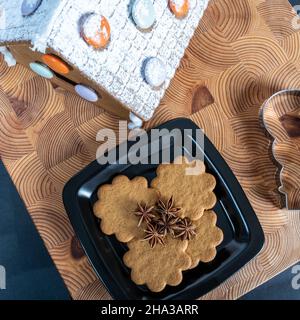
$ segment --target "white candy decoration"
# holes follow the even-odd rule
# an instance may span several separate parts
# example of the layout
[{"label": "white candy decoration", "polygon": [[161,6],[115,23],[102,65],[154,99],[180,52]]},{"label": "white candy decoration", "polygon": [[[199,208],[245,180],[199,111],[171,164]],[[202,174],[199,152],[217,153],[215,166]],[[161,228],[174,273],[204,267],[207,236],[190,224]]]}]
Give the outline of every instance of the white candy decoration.
[{"label": "white candy decoration", "polygon": [[28,16],[32,14],[38,9],[42,2],[42,0],[23,0],[21,8],[21,12],[23,16]]},{"label": "white candy decoration", "polygon": [[144,30],[149,29],[153,26],[156,20],[156,15],[153,4],[151,0],[135,0],[132,7],[132,17],[137,27]]},{"label": "white candy decoration", "polygon": [[8,49],[7,47],[3,46],[1,47],[0,48],[0,52],[4,57],[4,59],[8,67],[11,67],[16,65],[16,61],[12,54]]},{"label": "white candy decoration", "polygon": [[146,63],[145,67],[144,72],[145,79],[148,84],[154,88],[158,88],[162,86],[166,79],[166,69],[165,64],[159,59],[154,57],[149,59]]},{"label": "white candy decoration", "polygon": [[128,125],[128,129],[131,130],[135,129],[140,128],[143,126],[143,120],[141,119],[131,112],[130,113],[129,118],[131,121]]}]

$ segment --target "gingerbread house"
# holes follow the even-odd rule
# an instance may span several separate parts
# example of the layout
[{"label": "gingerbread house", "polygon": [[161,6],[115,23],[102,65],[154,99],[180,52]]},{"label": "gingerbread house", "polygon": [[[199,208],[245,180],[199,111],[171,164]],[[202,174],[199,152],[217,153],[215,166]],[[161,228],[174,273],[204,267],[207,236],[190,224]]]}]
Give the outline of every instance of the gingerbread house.
[{"label": "gingerbread house", "polygon": [[158,106],[175,72],[207,5],[209,0],[41,0],[0,0],[0,8],[2,23],[0,23],[0,38],[1,52],[13,55],[17,62],[29,67],[38,74],[69,90],[74,91],[82,97],[113,113],[125,118],[131,113],[144,120],[149,120]]}]

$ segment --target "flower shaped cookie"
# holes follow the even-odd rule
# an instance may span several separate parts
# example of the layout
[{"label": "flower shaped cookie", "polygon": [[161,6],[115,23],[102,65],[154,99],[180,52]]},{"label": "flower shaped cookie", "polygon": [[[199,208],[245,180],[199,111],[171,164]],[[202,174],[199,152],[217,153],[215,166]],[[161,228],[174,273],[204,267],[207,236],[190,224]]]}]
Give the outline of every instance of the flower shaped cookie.
[{"label": "flower shaped cookie", "polygon": [[112,180],[112,184],[101,186],[98,191],[98,200],[94,206],[94,214],[99,218],[101,218],[101,229],[105,234],[110,235],[114,234],[120,242],[127,242],[131,240],[135,237],[139,237],[143,230],[137,227],[140,219],[135,214],[138,203],[144,203],[150,206],[154,205],[157,199],[157,191],[148,187],[148,183],[146,179],[142,177],[137,177],[131,180],[130,180],[125,176],[118,176]]},{"label": "flower shaped cookie", "polygon": [[188,242],[188,246],[185,252],[192,258],[192,264],[190,268],[196,267],[201,261],[206,263],[212,261],[215,257],[217,252],[216,248],[223,240],[223,232],[216,226],[217,218],[216,214],[212,211],[206,211],[200,219],[194,222],[194,226],[196,227],[196,232],[194,237]]},{"label": "flower shaped cookie", "polygon": [[168,237],[165,241],[165,245],[158,245],[152,248],[151,247],[148,241],[144,241],[139,239],[134,240],[128,243],[129,251],[124,254],[123,261],[127,267],[131,268],[131,279],[138,285],[147,285],[152,292],[161,292],[165,287],[167,285],[175,286],[180,284],[182,280],[182,271],[190,268],[191,264],[191,259],[185,252],[188,245],[188,241],[181,241]]},{"label": "flower shaped cookie", "polygon": [[182,209],[178,214],[181,218],[187,217],[193,220],[197,220],[202,216],[204,211],[213,208],[216,202],[216,197],[213,191],[216,185],[216,180],[211,174],[205,173],[205,166],[202,161],[196,160],[190,163],[185,157],[179,157],[173,163],[160,165],[157,170],[157,177],[152,180],[151,186],[159,191],[162,197],[170,198],[172,195],[176,201],[176,206]]}]

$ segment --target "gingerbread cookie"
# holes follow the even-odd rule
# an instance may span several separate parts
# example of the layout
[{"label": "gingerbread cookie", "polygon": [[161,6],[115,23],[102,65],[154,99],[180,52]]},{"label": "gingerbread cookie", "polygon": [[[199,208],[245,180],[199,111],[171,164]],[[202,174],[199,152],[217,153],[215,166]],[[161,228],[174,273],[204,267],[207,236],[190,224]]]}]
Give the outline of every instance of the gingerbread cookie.
[{"label": "gingerbread cookie", "polygon": [[216,226],[217,218],[216,214],[212,211],[205,211],[202,217],[198,220],[193,222],[196,231],[194,237],[188,242],[188,246],[185,252],[192,258],[192,263],[190,268],[196,267],[201,261],[206,263],[211,261],[215,258],[216,254],[216,248],[223,240],[223,232]]},{"label": "gingerbread cookie", "polygon": [[157,169],[157,177],[151,181],[151,186],[158,190],[163,197],[169,198],[173,196],[176,200],[176,206],[182,209],[178,215],[182,218],[187,217],[192,220],[196,220],[200,218],[205,210],[213,208],[216,202],[216,197],[213,191],[216,185],[216,180],[212,175],[205,172],[205,166],[203,162],[199,160],[197,160],[190,162],[184,157],[179,157],[171,164],[161,164]]},{"label": "gingerbread cookie", "polygon": [[101,229],[105,234],[110,235],[114,234],[120,242],[127,242],[131,240],[135,237],[139,237],[142,231],[141,228],[136,227],[142,223],[141,218],[137,213],[138,208],[138,204],[145,204],[148,206],[154,205],[157,199],[157,191],[148,187],[148,183],[146,179],[142,177],[137,177],[131,180],[130,180],[125,176],[117,176],[109,186],[109,184],[101,186],[98,191],[98,200],[94,206],[94,214],[101,219]]},{"label": "gingerbread cookie", "polygon": [[160,243],[153,247],[148,241],[137,239],[130,242],[128,244],[129,251],[124,255],[123,260],[127,267],[131,268],[131,279],[138,285],[146,285],[152,292],[161,292],[165,287],[167,285],[175,286],[180,284],[182,280],[182,271],[190,268],[191,264],[191,259],[185,252],[188,245],[188,241],[180,241],[167,236],[163,244]]}]

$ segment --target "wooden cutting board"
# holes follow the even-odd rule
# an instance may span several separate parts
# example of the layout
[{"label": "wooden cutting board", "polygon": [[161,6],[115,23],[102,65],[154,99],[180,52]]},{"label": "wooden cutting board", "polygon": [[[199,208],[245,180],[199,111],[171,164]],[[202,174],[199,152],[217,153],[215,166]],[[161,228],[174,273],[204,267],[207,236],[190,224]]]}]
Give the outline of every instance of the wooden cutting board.
[{"label": "wooden cutting board", "polygon": [[[222,154],[238,178],[259,218],[266,236],[266,243],[261,253],[245,267],[212,292],[206,295],[203,299],[235,299],[271,278],[296,262],[300,260],[300,212],[280,209],[281,198],[278,192],[277,170],[271,154],[271,141],[260,125],[259,110],[265,99],[278,90],[290,87],[300,87],[300,33],[291,25],[296,16],[287,0],[212,0],[210,5],[189,47],[173,81],[152,121],[146,124],[147,128],[180,116],[189,117],[203,129]],[[19,65],[9,70],[1,59],[0,70],[0,149],[1,157],[71,294],[74,299],[104,299],[110,297],[96,276],[75,237],[62,204],[62,190],[66,181],[95,158],[98,145],[95,138],[97,131],[104,127],[118,129],[118,118],[110,115],[74,95],[52,85]]]}]

